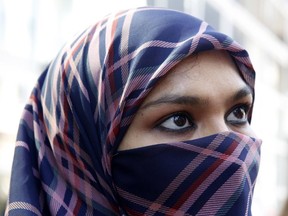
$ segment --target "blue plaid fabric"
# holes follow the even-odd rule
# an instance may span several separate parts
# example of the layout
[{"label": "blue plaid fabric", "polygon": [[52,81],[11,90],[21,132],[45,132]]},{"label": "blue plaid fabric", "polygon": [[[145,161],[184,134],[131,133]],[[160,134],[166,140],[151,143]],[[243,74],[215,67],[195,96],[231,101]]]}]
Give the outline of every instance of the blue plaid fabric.
[{"label": "blue plaid fabric", "polygon": [[21,119],[16,143],[6,215],[119,215],[122,209],[118,199],[119,194],[115,188],[111,172],[111,160],[116,150],[140,105],[150,91],[161,78],[174,66],[185,57],[208,50],[225,50],[230,54],[247,84],[254,90],[255,73],[246,51],[236,42],[229,37],[215,30],[206,23],[188,14],[166,9],[142,7],[118,12],[105,17],[88,28],[72,41],[67,43],[39,78],[37,83],[25,108]]}]

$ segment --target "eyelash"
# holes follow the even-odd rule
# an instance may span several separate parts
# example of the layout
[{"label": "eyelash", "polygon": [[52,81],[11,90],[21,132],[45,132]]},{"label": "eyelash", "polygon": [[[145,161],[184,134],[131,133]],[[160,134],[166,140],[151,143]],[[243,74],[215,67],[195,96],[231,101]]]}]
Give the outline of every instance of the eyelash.
[{"label": "eyelash", "polygon": [[[163,118],[159,121],[156,124],[155,128],[159,129],[160,131],[172,133],[184,133],[194,129],[196,129],[196,125],[193,120],[193,119],[190,114],[184,111],[179,111],[181,112],[176,112],[169,115]],[[177,116],[184,116],[188,122],[192,126],[181,128],[183,129],[177,129],[177,130],[164,127],[162,124],[169,120],[171,118]]]},{"label": "eyelash", "polygon": [[234,112],[232,111],[236,111],[236,109],[243,109],[245,113],[246,119],[246,121],[226,121],[235,126],[240,126],[245,124],[250,120],[248,119],[251,111],[252,104],[248,103],[242,103],[244,104],[239,104],[233,107],[229,110],[225,116],[225,119],[227,119],[230,114]]},{"label": "eyelash", "polygon": [[[179,111],[181,112],[176,112],[169,115],[163,118],[157,122],[155,128],[161,131],[171,133],[183,134],[192,130],[195,130],[197,127],[192,117],[189,113],[184,111]],[[225,121],[232,125],[236,127],[240,127],[246,124],[249,120],[249,114],[251,110],[252,105],[249,103],[245,103],[241,104],[238,104],[230,109],[225,116]],[[173,117],[177,117],[175,116],[180,116],[185,117],[190,126],[185,127],[180,129],[173,129],[165,127],[161,124],[163,124]],[[234,120],[236,121],[227,121],[228,116],[234,112],[232,111],[236,111],[236,109],[241,109],[244,111],[245,115],[245,119],[244,121],[238,120],[240,121]]]}]

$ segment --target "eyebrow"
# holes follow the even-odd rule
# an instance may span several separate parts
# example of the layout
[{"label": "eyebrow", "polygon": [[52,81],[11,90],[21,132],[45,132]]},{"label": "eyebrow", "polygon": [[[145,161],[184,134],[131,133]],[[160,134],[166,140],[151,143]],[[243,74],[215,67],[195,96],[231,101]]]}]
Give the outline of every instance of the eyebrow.
[{"label": "eyebrow", "polygon": [[[169,94],[171,95],[165,95],[153,101],[151,101],[143,105],[140,109],[146,109],[150,107],[156,106],[164,104],[170,104],[187,105],[191,106],[202,105],[207,105],[209,102],[209,100],[195,96],[181,96],[173,94]],[[233,101],[231,102],[237,101],[249,95],[253,95],[252,89],[248,86],[246,84],[246,86],[237,91],[229,100]]]},{"label": "eyebrow", "polygon": [[[251,94],[253,97],[253,90],[247,85],[235,93],[233,97],[232,96],[232,101],[236,101],[241,99]],[[254,100],[254,97],[253,98]]]}]

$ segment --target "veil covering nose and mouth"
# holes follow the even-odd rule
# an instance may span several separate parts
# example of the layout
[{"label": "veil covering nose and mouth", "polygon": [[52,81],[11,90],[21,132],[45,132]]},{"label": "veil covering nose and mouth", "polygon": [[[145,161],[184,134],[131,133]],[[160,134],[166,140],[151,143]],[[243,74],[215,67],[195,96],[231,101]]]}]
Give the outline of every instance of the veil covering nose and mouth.
[{"label": "veil covering nose and mouth", "polygon": [[[201,52],[209,50],[226,50],[232,58],[239,70],[241,76],[254,92],[255,73],[247,53],[239,44],[229,37],[217,31],[206,23],[188,14],[167,9],[142,7],[144,8],[131,9],[108,15],[88,28],[71,42],[66,44],[44,72],[40,76],[22,115],[19,127],[12,170],[9,197],[6,210],[6,215],[122,215],[124,211],[119,200],[119,194],[112,176],[112,158],[143,100],[160,79],[174,66],[186,57]],[[250,187],[252,193],[257,174],[257,170]],[[225,208],[232,207],[225,202]],[[258,162],[255,158],[256,168]]]}]

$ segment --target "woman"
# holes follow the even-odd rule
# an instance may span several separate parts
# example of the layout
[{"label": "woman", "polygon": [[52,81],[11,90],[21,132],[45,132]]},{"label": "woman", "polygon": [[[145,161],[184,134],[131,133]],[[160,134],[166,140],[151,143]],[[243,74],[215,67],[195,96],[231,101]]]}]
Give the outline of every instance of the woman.
[{"label": "woman", "polygon": [[187,14],[171,10],[155,8],[139,8],[120,12],[106,17],[86,30],[72,42],[67,44],[40,77],[23,114],[18,134],[12,171],[11,184],[7,213],[13,215],[131,215],[251,215],[252,195],[259,164],[259,151],[260,141],[256,139],[250,125],[254,96],[254,80],[255,74],[247,53],[241,46],[227,36],[216,31],[206,23]]}]

